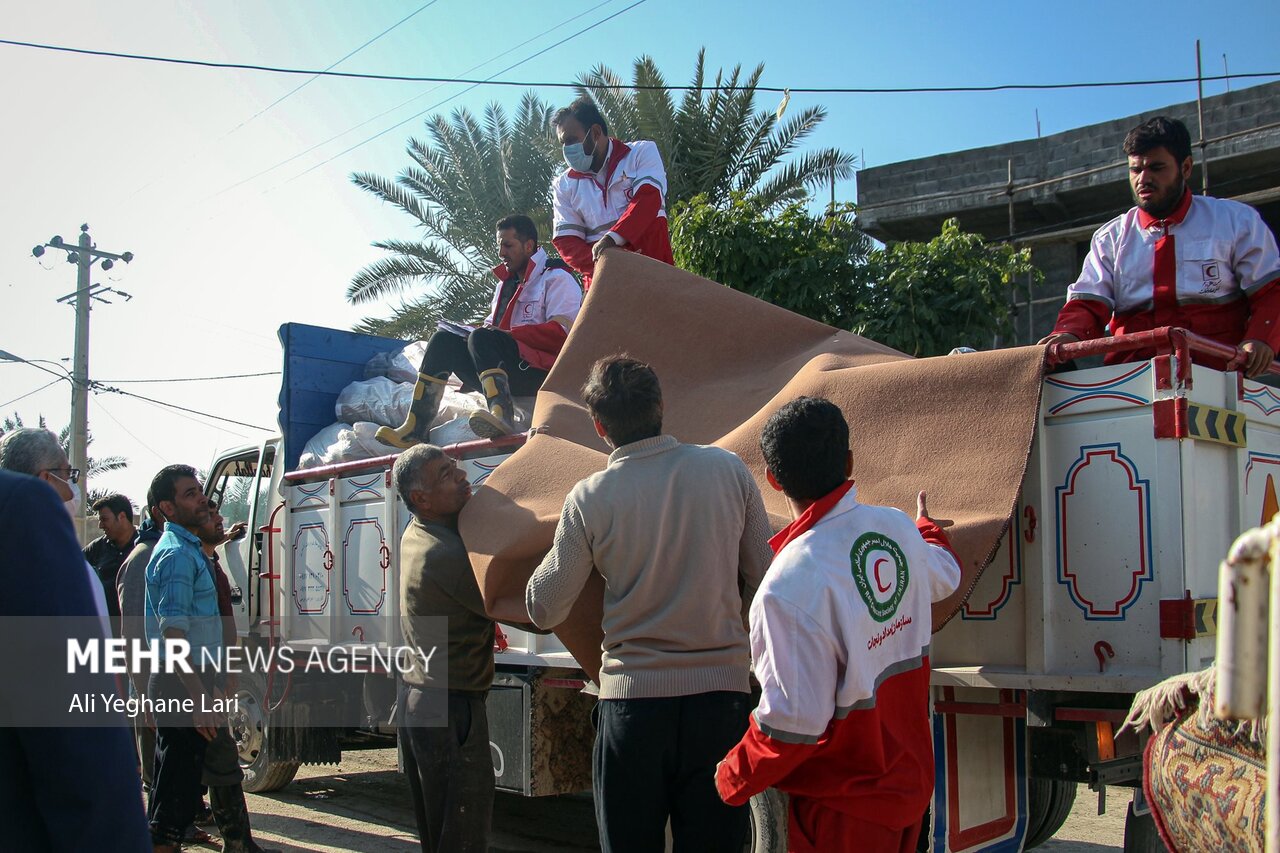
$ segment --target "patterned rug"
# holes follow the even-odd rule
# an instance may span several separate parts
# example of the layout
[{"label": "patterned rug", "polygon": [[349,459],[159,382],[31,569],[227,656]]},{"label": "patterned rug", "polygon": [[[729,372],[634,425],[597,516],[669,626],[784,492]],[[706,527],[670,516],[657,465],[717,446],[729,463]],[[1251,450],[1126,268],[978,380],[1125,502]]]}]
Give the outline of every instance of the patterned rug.
[{"label": "patterned rug", "polygon": [[[1149,740],[1144,757],[1144,790],[1165,846],[1176,853],[1260,851],[1265,849],[1264,827],[1266,778],[1265,741],[1255,740],[1248,727],[1216,720],[1210,715],[1200,715],[1194,701],[1185,712]],[[1201,696],[1205,708],[1213,707],[1212,695]]]}]

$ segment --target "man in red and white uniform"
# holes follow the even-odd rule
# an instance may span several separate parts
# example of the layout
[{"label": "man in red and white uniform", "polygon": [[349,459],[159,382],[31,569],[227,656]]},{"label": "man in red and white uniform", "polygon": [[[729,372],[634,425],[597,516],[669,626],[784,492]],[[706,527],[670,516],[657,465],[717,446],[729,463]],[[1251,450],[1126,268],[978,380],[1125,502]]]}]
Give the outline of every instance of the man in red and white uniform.
[{"label": "man in red and white uniform", "polygon": [[932,603],[950,595],[959,585],[960,568],[943,531],[927,516],[924,492],[919,494],[916,523],[900,510],[859,503],[852,480],[848,426],[838,407],[824,399],[801,397],[772,415],[761,438],[771,486],[784,492],[797,518],[770,541],[777,554],[750,608],[750,651],[762,694],[746,734],[717,767],[716,786],[726,804],[740,804],[770,786],[789,793],[789,851],[914,851],[922,819],[933,791],[934,771],[928,701]]},{"label": "man in red and white uniform", "polygon": [[558,111],[553,120],[569,169],[553,182],[553,245],[568,264],[582,276],[584,287],[589,289],[596,262],[604,251],[619,247],[674,265],[665,207],[667,184],[665,170],[658,148],[652,141],[623,142],[608,135],[607,124],[594,103],[584,96]]},{"label": "man in red and white uniform", "polygon": [[[1276,240],[1255,209],[1239,202],[1193,195],[1186,183],[1193,169],[1188,129],[1178,120],[1158,116],[1131,130],[1123,141],[1136,206],[1096,231],[1079,279],[1068,288],[1068,301],[1060,312],[1053,331],[1040,344],[1064,343],[1101,337],[1109,326],[1115,336],[1172,325],[1244,350],[1248,359],[1238,367],[1252,378],[1265,370],[1280,347],[1280,260]],[[1146,360],[1155,354],[1152,349],[1109,354],[1106,363]],[[1208,365],[1225,370],[1227,363],[1205,359]]]},{"label": "man in red and white uniform", "polygon": [[513,396],[536,395],[556,359],[581,306],[582,291],[572,274],[539,247],[535,223],[526,215],[510,215],[498,221],[496,231],[500,264],[492,270],[497,279],[489,314],[480,329],[457,325],[435,331],[427,343],[410,409],[404,423],[398,428],[380,427],[375,436],[380,442],[403,449],[426,441],[431,423],[435,418],[450,374],[457,375],[466,390],[482,390],[488,406],[471,414],[469,425],[477,435],[492,439],[515,431]]}]

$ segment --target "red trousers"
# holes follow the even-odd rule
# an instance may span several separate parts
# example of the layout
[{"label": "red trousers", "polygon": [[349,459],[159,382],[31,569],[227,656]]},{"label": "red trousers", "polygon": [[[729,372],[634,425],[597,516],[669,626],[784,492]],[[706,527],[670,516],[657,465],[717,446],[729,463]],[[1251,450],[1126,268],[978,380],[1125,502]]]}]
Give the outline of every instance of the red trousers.
[{"label": "red trousers", "polygon": [[863,820],[823,806],[810,799],[791,796],[789,803],[788,853],[893,853],[914,853],[921,826],[920,820],[908,827],[896,829]]}]

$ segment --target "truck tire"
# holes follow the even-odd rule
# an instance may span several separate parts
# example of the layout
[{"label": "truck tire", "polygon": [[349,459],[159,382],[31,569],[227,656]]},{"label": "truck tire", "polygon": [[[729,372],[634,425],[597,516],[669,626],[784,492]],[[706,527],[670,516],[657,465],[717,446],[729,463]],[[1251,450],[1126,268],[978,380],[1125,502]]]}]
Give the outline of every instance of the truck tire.
[{"label": "truck tire", "polygon": [[1157,831],[1153,817],[1150,812],[1140,815],[1134,813],[1133,805],[1131,802],[1127,807],[1125,825],[1123,850],[1127,853],[1165,853],[1166,848]]},{"label": "truck tire", "polygon": [[232,735],[236,741],[244,777],[242,784],[244,792],[263,793],[279,790],[292,781],[299,767],[299,761],[279,761],[272,756],[271,730],[264,700],[265,683],[258,673],[243,673],[237,696],[237,709],[230,717]]},{"label": "truck tire", "polygon": [[746,851],[750,853],[785,853],[787,846],[788,807],[786,795],[777,790],[770,788],[750,799],[749,803],[751,827]]},{"label": "truck tire", "polygon": [[1032,849],[1048,841],[1063,826],[1076,800],[1077,786],[1074,782],[1055,779],[1028,778],[1028,829],[1024,849]]}]

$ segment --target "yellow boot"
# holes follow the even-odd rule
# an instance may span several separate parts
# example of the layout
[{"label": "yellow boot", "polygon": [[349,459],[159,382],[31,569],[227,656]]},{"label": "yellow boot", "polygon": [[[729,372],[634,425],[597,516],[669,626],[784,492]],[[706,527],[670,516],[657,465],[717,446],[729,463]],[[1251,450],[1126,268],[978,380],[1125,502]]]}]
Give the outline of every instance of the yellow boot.
[{"label": "yellow boot", "polygon": [[500,368],[483,371],[479,375],[483,391],[486,397],[487,409],[474,412],[469,419],[469,426],[474,433],[483,438],[493,439],[514,433],[514,406],[509,384],[508,374]]},{"label": "yellow boot", "polygon": [[438,412],[446,386],[446,378],[419,373],[410,409],[405,421],[400,427],[394,429],[383,426],[376,431],[375,437],[380,442],[401,450],[426,441],[431,424]]}]

